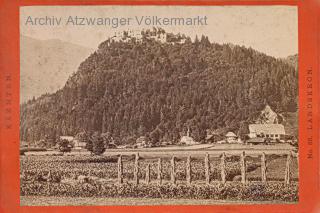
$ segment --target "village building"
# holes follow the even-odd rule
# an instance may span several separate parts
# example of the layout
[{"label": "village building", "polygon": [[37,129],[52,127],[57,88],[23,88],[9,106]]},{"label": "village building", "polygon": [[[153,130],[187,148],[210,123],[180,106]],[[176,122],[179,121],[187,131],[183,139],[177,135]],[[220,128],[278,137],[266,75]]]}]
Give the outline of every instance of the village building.
[{"label": "village building", "polygon": [[87,141],[89,140],[87,135],[86,132],[82,132],[78,133],[75,137],[73,141],[73,148],[76,150],[80,150],[85,149]]},{"label": "village building", "polygon": [[190,135],[190,129],[188,128],[187,134],[186,136],[182,136],[180,140],[180,144],[189,145],[194,145],[199,143],[195,141],[194,140]]},{"label": "village building", "polygon": [[267,104],[264,109],[260,112],[260,116],[257,118],[256,123],[257,124],[278,124],[278,117],[277,113],[273,111],[269,105]]},{"label": "village building", "polygon": [[206,135],[206,139],[205,137],[206,143],[212,143],[216,142],[215,137],[215,135],[211,134]]},{"label": "village building", "polygon": [[212,134],[208,134],[205,139],[206,141],[206,143],[215,143],[219,141],[222,141],[224,137],[219,134],[213,133]]},{"label": "village building", "polygon": [[226,130],[224,128],[220,128],[218,129],[217,129],[213,131],[207,130],[206,141],[206,143],[216,143],[223,142],[225,138]]},{"label": "village building", "polygon": [[[74,147],[74,137],[72,136],[60,136],[59,139],[59,141],[61,141],[65,140],[69,142],[69,144],[67,146],[70,148]],[[55,147],[54,148],[58,149],[60,147],[59,143],[56,143]]]},{"label": "village building", "polygon": [[285,135],[285,129],[283,125],[281,124],[249,124],[249,135],[248,133],[249,138],[255,138],[259,137],[264,138],[269,138],[275,140],[279,139],[278,140],[282,139]]},{"label": "village building", "polygon": [[86,145],[86,143],[79,140],[78,139],[74,139],[74,141],[73,139],[74,149],[84,149]]},{"label": "village building", "polygon": [[70,142],[73,142],[74,138],[73,136],[60,136],[59,139],[62,140],[66,140]]},{"label": "village building", "polygon": [[80,150],[85,149],[86,143],[82,138],[82,134],[84,133],[80,133],[75,136],[77,137],[69,136],[60,136],[59,139],[62,140],[67,140],[73,148],[73,150]]},{"label": "village building", "polygon": [[136,144],[137,148],[143,148],[147,147],[149,142],[148,143],[147,137],[143,136],[140,136],[140,137],[136,139]]},{"label": "village building", "polygon": [[236,143],[237,142],[237,138],[236,134],[232,132],[228,132],[225,136],[226,138],[226,142],[229,143]]},{"label": "village building", "polygon": [[172,145],[172,142],[168,141],[162,141],[160,144],[160,146],[167,146]]},{"label": "village building", "polygon": [[180,36],[171,35],[172,38],[173,36],[174,41],[168,41],[168,35],[163,29],[159,28],[153,28],[152,30],[148,29],[148,30],[143,29],[141,30],[134,30],[130,29],[123,31],[115,32],[113,36],[109,37],[107,45],[109,46],[112,42],[128,42],[133,41],[139,43],[143,41],[144,39],[157,41],[163,43],[169,43],[174,44],[178,43],[182,44],[186,42],[186,39],[184,35],[182,36],[184,37]]}]

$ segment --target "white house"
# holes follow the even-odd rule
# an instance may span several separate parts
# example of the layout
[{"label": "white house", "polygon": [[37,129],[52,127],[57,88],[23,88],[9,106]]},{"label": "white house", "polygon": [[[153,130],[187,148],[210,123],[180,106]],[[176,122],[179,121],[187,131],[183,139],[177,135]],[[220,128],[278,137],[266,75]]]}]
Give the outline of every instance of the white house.
[{"label": "white house", "polygon": [[86,144],[87,143],[82,140],[81,141],[81,137],[83,133],[79,133],[76,137],[70,136],[60,136],[60,140],[67,140],[69,142],[73,145],[73,149],[76,150],[80,150],[85,148]]},{"label": "white house", "polygon": [[60,140],[66,140],[70,142],[73,142],[74,138],[73,136],[60,136]]},{"label": "white house", "polygon": [[137,148],[144,148],[148,146],[148,141],[146,137],[144,136],[140,136],[140,137],[136,139],[136,142]]},{"label": "white house", "polygon": [[237,141],[237,135],[236,137],[235,133],[232,132],[228,132],[225,136],[226,138],[226,142],[229,143],[236,143]]},{"label": "white house", "polygon": [[283,125],[281,124],[249,124],[249,137],[252,138],[260,137],[265,138],[278,139],[282,138],[285,134],[285,130]]},{"label": "white house", "polygon": [[77,139],[74,139],[73,141],[74,145],[74,149],[82,149],[86,147],[86,143]]},{"label": "white house", "polygon": [[83,131],[84,132],[81,132],[76,135],[74,141],[73,139],[74,149],[76,150],[80,150],[85,148],[86,147],[86,143],[87,143],[89,139],[87,133]]}]

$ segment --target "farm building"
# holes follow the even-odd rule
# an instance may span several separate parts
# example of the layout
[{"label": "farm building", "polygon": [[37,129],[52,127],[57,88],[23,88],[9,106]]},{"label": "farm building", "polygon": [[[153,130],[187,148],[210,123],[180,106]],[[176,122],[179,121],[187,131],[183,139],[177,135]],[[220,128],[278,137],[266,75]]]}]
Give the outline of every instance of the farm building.
[{"label": "farm building", "polygon": [[60,140],[66,140],[72,144],[74,150],[80,150],[84,149],[86,145],[86,140],[88,140],[83,138],[85,137],[84,134],[86,133],[80,133],[75,136],[77,137],[69,136],[60,136]]},{"label": "farm building", "polygon": [[77,150],[84,149],[86,146],[86,144],[89,139],[86,132],[81,132],[76,135],[74,140],[73,141],[74,145],[74,149],[79,149]]},{"label": "farm building", "polygon": [[213,131],[208,130],[207,133],[206,139],[205,139],[207,143],[216,143],[220,141],[224,141],[225,137],[225,135],[227,132],[228,131],[224,128],[221,128],[217,129]]},{"label": "farm building", "polygon": [[81,149],[85,148],[86,144],[85,142],[82,142],[76,139],[73,140],[74,145],[74,149]]},{"label": "farm building", "polygon": [[168,146],[173,144],[169,141],[162,141],[160,144],[160,146]]},{"label": "farm building", "polygon": [[273,111],[269,105],[267,104],[263,110],[261,111],[260,115],[257,120],[256,123],[261,124],[273,124],[278,123],[278,117],[277,113]]},{"label": "farm building", "polygon": [[281,124],[249,124],[249,138],[254,138],[258,137],[275,139],[279,139],[283,138],[285,134],[285,130],[283,125]]},{"label": "farm building", "polygon": [[60,138],[58,139],[62,140],[66,140],[70,142],[73,142],[74,138],[73,136],[60,136]]},{"label": "farm building", "polygon": [[195,141],[194,140],[190,135],[190,131],[188,128],[187,134],[186,136],[182,136],[180,140],[180,144],[190,145],[194,145],[199,143]]},{"label": "farm building", "polygon": [[210,134],[208,135],[207,135],[205,139],[207,143],[212,143],[216,142],[215,136],[217,135]]},{"label": "farm building", "polygon": [[236,143],[237,141],[237,135],[236,137],[235,133],[232,132],[228,132],[225,136],[226,138],[226,142],[229,143]]},{"label": "farm building", "polygon": [[214,134],[209,134],[207,135],[205,140],[206,140],[207,143],[214,143],[220,141],[224,139],[224,137],[218,134],[216,134],[212,133]]}]

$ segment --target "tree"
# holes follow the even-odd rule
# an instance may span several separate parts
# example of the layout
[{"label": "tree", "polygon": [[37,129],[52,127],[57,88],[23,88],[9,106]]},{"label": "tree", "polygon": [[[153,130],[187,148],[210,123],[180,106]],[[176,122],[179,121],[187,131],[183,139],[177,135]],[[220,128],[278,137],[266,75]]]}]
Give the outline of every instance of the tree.
[{"label": "tree", "polygon": [[198,36],[196,35],[194,42],[197,46],[200,42]]},{"label": "tree", "polygon": [[92,153],[91,154],[93,153],[93,142],[91,138],[89,138],[86,144],[85,148]]},{"label": "tree", "polygon": [[114,143],[114,140],[111,135],[110,132],[105,132],[107,133],[101,133],[101,135],[100,135],[102,139],[105,146],[108,146],[108,144]]},{"label": "tree", "polygon": [[98,132],[95,132],[92,136],[91,141],[92,139],[92,153],[96,155],[101,155],[105,150],[105,146],[103,138],[102,138]]},{"label": "tree", "polygon": [[206,46],[210,46],[210,42],[207,36],[202,35],[201,38],[201,42],[200,40],[201,45]]},{"label": "tree", "polygon": [[246,140],[249,133],[249,129],[248,126],[249,126],[248,122],[244,121],[242,122],[240,122],[240,126],[238,132],[238,134],[242,140]]},{"label": "tree", "polygon": [[156,128],[155,130],[150,133],[151,143],[154,145],[158,143],[159,143],[159,142],[162,132],[159,128]]}]

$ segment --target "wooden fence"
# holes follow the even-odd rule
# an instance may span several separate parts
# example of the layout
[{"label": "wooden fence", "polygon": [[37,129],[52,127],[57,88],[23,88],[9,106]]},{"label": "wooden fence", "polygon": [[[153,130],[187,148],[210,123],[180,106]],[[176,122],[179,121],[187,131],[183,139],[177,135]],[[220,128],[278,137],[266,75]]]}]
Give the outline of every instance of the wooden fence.
[{"label": "wooden fence", "polygon": [[[292,160],[295,155],[297,155],[292,152],[287,154],[285,170],[285,174],[284,181],[286,184],[290,184],[292,177],[291,170]],[[240,153],[241,181],[244,185],[247,181],[246,170],[246,156],[245,152]],[[221,178],[220,182],[224,184],[227,180],[226,179],[227,174],[226,169],[226,155],[224,151],[220,158],[220,166]],[[261,182],[267,182],[267,163],[266,154],[262,152],[261,157]],[[205,153],[204,162],[205,183],[210,185],[210,164],[209,153]],[[135,156],[133,176],[133,180],[136,185],[140,184],[139,183],[139,152]],[[177,157],[173,156],[170,161],[170,181],[172,184],[176,184],[176,173],[175,169],[176,165],[176,158]],[[191,184],[192,180],[191,176],[192,172],[192,166],[191,168],[192,159],[190,155],[188,155],[186,163],[186,180],[187,184]],[[122,157],[121,154],[118,158],[118,183],[121,184],[123,183],[123,164]],[[160,186],[163,182],[162,165],[162,160],[163,159],[159,158],[157,164],[157,181]],[[150,162],[146,166],[145,183],[149,184],[151,182],[150,169]]]}]

